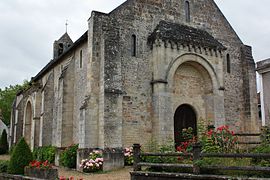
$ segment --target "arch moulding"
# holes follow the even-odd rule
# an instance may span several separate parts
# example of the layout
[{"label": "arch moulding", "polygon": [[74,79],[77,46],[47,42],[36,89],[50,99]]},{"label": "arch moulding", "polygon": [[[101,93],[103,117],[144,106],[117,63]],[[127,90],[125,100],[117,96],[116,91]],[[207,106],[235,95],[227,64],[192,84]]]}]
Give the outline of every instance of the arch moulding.
[{"label": "arch moulding", "polygon": [[203,57],[199,55],[190,53],[188,53],[180,56],[171,62],[168,67],[166,74],[166,81],[167,81],[169,86],[171,86],[173,83],[173,78],[177,69],[184,63],[187,62],[193,62],[197,63],[203,67],[208,73],[211,79],[213,87],[214,93],[216,94],[219,88],[223,86],[222,83],[223,82],[222,80],[217,74],[214,68],[210,63],[209,61],[208,61]]}]

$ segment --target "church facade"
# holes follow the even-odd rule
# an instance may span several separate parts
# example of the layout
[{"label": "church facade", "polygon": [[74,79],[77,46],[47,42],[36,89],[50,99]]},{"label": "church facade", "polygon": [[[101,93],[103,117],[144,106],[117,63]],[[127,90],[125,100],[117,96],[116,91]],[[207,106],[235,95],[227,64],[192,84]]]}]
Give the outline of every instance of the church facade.
[{"label": "church facade", "polygon": [[146,144],[153,139],[161,144],[171,139],[179,142],[178,134],[184,127],[193,127],[196,131],[199,125],[205,127],[212,125],[216,126],[227,125],[238,133],[257,133],[260,129],[257,111],[257,102],[255,68],[251,47],[244,45],[226,19],[213,0],[128,0],[108,14],[93,11],[88,21],[88,30],[74,43],[66,33],[58,40],[54,42],[54,58],[32,79],[30,88],[18,94],[14,103],[10,130],[11,144],[15,144],[22,135],[32,148],[40,146],[52,145],[60,148],[79,143],[79,149],[98,148],[121,148],[130,146],[134,143]]}]

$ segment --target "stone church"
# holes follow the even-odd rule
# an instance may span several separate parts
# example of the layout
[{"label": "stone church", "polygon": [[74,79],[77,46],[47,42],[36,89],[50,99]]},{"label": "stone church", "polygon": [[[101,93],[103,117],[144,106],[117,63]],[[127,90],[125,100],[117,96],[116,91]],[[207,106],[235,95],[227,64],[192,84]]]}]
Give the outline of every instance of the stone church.
[{"label": "stone church", "polygon": [[121,148],[130,146],[134,143],[147,144],[152,138],[161,144],[171,139],[179,142],[179,132],[186,127],[193,127],[196,133],[198,126],[213,126],[227,125],[239,133],[256,133],[260,129],[257,111],[257,102],[255,68],[251,47],[244,44],[233,29],[213,0],[128,0],[109,13],[93,11],[88,21],[88,29],[77,41],[73,42],[67,33],[54,43],[53,59],[31,80],[31,87],[23,92],[18,93],[14,102],[11,123],[11,144],[15,144],[22,135],[32,148],[40,146],[52,145],[61,148],[78,143],[80,150],[95,148]]}]

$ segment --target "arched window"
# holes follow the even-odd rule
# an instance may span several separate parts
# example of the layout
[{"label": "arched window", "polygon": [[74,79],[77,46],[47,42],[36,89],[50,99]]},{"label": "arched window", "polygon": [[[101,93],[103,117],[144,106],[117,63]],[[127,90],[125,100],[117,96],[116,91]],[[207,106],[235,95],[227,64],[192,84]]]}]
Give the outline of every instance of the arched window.
[{"label": "arched window", "polygon": [[131,40],[131,55],[134,57],[136,57],[136,43],[137,39],[136,41],[136,35],[133,34]]},{"label": "arched window", "polygon": [[227,73],[231,73],[231,63],[230,56],[228,53],[226,56],[227,72]]},{"label": "arched window", "polygon": [[81,69],[83,64],[82,61],[82,50],[80,50],[80,60],[79,63],[80,61],[79,66]]},{"label": "arched window", "polygon": [[185,1],[185,12],[186,22],[190,22],[190,5],[189,1]]}]

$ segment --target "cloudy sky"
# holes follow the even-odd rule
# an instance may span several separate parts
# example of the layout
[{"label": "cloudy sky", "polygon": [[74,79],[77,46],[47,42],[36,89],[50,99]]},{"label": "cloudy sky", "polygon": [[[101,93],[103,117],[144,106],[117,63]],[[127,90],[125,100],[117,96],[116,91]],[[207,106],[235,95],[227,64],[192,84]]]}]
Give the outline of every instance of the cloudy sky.
[{"label": "cloudy sky", "polygon": [[[65,24],[67,18],[68,20],[68,32],[74,41],[80,37],[87,29],[87,20],[90,16],[92,10],[104,12],[109,12],[122,3],[125,0],[34,0],[0,0],[0,88],[16,84],[21,83],[26,79],[30,80],[30,78],[36,75],[49,61],[52,57],[52,47],[53,41],[59,38],[65,31]],[[254,57],[256,61],[268,58],[270,57],[270,51],[268,47],[270,42],[270,13],[267,13],[270,6],[270,0],[261,0],[257,1],[251,0],[215,0],[244,43],[253,46]]]}]

